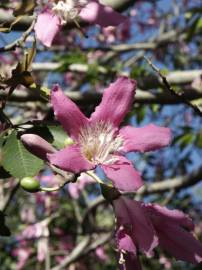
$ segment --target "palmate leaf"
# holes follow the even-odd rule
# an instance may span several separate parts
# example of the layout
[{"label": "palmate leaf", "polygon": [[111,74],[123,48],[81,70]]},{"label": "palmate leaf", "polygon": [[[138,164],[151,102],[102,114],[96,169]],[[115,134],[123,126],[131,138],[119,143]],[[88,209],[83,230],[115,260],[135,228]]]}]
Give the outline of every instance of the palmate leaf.
[{"label": "palmate leaf", "polygon": [[13,176],[18,178],[22,178],[28,176],[34,176],[42,169],[43,165],[43,161],[38,158],[30,153],[26,149],[18,138],[16,133],[15,131],[10,134],[10,135],[7,139],[7,140],[3,148],[3,154],[2,165],[6,171],[7,171]]}]

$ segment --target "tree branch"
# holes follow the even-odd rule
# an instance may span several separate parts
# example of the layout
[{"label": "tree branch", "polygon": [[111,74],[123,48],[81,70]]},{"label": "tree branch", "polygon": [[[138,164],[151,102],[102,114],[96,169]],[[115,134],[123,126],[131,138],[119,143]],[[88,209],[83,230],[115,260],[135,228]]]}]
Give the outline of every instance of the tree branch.
[{"label": "tree branch", "polygon": [[97,247],[104,244],[110,240],[112,236],[111,232],[106,234],[100,235],[91,243],[92,237],[90,236],[85,236],[85,238],[75,247],[71,253],[64,258],[60,264],[52,268],[51,270],[61,270],[65,267],[68,267],[69,265],[85,256],[90,252],[94,251]]},{"label": "tree branch", "polygon": [[[152,104],[169,105],[173,105],[183,103],[183,101],[177,99],[168,93],[155,93],[155,94],[137,89],[134,99],[135,104]],[[73,100],[78,106],[94,105],[95,107],[101,101],[102,95],[103,94],[92,92],[90,92],[82,93],[78,91],[73,92],[67,91],[66,94],[69,98]],[[9,98],[9,102],[34,102],[39,101],[45,104],[46,100],[42,98],[39,94],[34,92],[28,91],[27,92],[18,90],[18,91],[14,92]],[[197,91],[193,90],[190,89],[185,91],[184,96],[185,98],[191,101],[197,99],[202,98],[202,94]],[[6,93],[4,91],[0,91],[0,99],[3,99],[2,100],[6,97]]]},{"label": "tree branch", "polygon": [[151,61],[151,60],[145,57],[144,57],[149,64],[153,69],[160,77],[161,78],[164,85],[167,90],[170,94],[171,95],[178,100],[180,100],[189,106],[193,109],[195,113],[202,117],[202,112],[197,106],[193,104],[184,96],[182,91],[180,92],[179,93],[174,90],[169,83],[168,79],[161,73],[160,69],[157,68]]}]

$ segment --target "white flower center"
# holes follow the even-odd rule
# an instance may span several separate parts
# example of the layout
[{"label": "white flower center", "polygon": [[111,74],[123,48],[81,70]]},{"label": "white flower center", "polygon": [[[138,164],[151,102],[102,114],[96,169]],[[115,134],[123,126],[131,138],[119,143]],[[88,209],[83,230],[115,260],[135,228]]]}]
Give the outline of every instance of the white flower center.
[{"label": "white flower center", "polygon": [[115,153],[120,150],[123,143],[123,139],[119,136],[116,136],[116,131],[110,123],[99,122],[94,125],[90,125],[82,129],[80,133],[79,140],[80,145],[82,154],[91,162],[98,165],[99,164],[108,164],[113,163],[117,159],[111,155],[111,154]]},{"label": "white flower center", "polygon": [[53,3],[53,7],[52,10],[60,17],[61,21],[62,24],[66,24],[68,20],[75,20],[78,16],[82,8],[86,6],[88,2],[88,0],[65,0],[61,1],[57,1],[59,2],[57,4]]}]

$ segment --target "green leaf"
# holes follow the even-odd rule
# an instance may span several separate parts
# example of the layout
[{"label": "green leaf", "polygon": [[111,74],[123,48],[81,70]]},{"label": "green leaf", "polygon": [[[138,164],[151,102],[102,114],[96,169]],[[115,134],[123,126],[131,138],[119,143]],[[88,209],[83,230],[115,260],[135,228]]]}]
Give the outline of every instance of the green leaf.
[{"label": "green leaf", "polygon": [[79,50],[73,50],[75,51],[71,51],[71,53],[67,53],[56,57],[56,61],[60,62],[60,67],[56,70],[59,72],[66,72],[67,68],[68,70],[69,65],[77,63],[83,64],[87,64],[87,58],[86,54],[85,54]]},{"label": "green leaf", "polygon": [[50,132],[53,137],[53,144],[52,142],[53,146],[54,146],[58,149],[64,148],[66,145],[65,143],[69,137],[68,137],[67,133],[63,130],[61,126],[58,126],[51,125],[47,126]]},{"label": "green leaf", "polygon": [[6,172],[2,166],[3,154],[3,145],[5,140],[4,136],[1,136],[0,134],[0,179],[3,179],[11,177],[11,175],[7,172]]},{"label": "green leaf", "polygon": [[11,234],[11,233],[8,227],[6,226],[5,221],[5,215],[1,210],[0,212],[0,236],[10,236]]},{"label": "green leaf", "polygon": [[183,149],[188,145],[193,143],[194,138],[194,134],[188,133],[181,135],[176,138],[175,142],[179,144],[180,148]]},{"label": "green leaf", "polygon": [[43,165],[43,161],[38,158],[30,153],[26,149],[21,142],[17,137],[17,134],[14,130],[9,136],[3,148],[3,156],[2,165],[6,171],[7,171],[13,176],[18,178],[22,178],[28,176],[34,176],[42,169]]},{"label": "green leaf", "polygon": [[197,147],[202,148],[202,130],[197,134],[196,139],[196,145]]}]

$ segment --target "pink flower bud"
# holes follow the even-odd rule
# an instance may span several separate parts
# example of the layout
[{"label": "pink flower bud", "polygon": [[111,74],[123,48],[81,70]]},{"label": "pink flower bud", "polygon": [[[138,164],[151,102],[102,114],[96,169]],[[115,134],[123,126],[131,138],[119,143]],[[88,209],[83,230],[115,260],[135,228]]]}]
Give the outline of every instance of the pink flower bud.
[{"label": "pink flower bud", "polygon": [[25,134],[21,136],[21,140],[26,148],[33,154],[40,158],[44,160],[47,160],[46,154],[47,155],[48,153],[52,153],[56,152],[56,149],[49,143],[41,137],[37,135],[33,134]]}]

